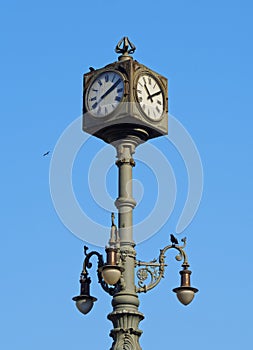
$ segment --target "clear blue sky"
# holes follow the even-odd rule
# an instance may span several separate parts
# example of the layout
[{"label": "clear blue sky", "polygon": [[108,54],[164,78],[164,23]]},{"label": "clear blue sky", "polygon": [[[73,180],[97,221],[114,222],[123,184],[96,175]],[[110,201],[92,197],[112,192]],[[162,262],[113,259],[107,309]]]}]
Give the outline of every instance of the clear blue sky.
[{"label": "clear blue sky", "polygon": [[[112,325],[105,317],[111,310],[109,296],[102,291],[96,281],[95,268],[91,273],[93,278],[92,293],[98,300],[90,314],[85,317],[77,312],[71,298],[79,292],[78,280],[81,267],[83,242],[70,233],[61,222],[54,209],[49,192],[49,176],[50,156],[42,157],[43,152],[53,149],[61,133],[81,113],[82,75],[91,66],[98,68],[118,59],[113,49],[120,38],[126,35],[138,46],[134,58],[169,78],[170,112],[187,128],[194,140],[201,155],[205,177],[204,193],[198,213],[184,233],[188,238],[188,252],[193,273],[192,282],[200,291],[193,303],[187,308],[180,305],[170,290],[178,285],[178,265],[168,253],[170,267],[165,278],[155,290],[141,296],[140,310],[147,316],[139,326],[144,332],[141,338],[142,350],[153,349],[158,346],[169,348],[185,346],[190,350],[234,350],[251,347],[252,321],[252,232],[252,148],[253,144],[252,71],[252,1],[131,1],[49,1],[9,0],[0,4],[1,42],[0,46],[1,110],[1,276],[0,348],[7,350],[26,349],[109,349],[112,343],[108,335]],[[159,233],[138,246],[138,258],[144,260],[153,259],[168,242],[168,237],[181,212],[187,189],[183,164],[173,148],[165,145],[163,140],[157,140],[152,143],[160,148],[174,167],[181,191],[171,218]],[[103,146],[102,142],[94,140],[78,157],[74,175],[74,185],[79,191],[88,178],[83,165],[92,154]],[[145,169],[139,171],[136,166],[136,176],[140,182],[145,176]],[[85,192],[77,194],[80,202],[86,205]],[[105,211],[100,217],[105,223],[109,215]],[[108,179],[113,193],[117,192]],[[96,216],[98,212],[95,207],[92,215]]]}]

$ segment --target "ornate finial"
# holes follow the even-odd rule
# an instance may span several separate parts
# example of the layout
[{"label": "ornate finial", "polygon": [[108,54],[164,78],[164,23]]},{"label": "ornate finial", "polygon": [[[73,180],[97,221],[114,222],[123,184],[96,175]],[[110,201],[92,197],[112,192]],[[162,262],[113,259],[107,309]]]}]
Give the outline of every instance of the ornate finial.
[{"label": "ornate finial", "polygon": [[116,226],[114,222],[115,216],[115,215],[112,211],[111,216],[111,222],[112,222],[111,226]]},{"label": "ornate finial", "polygon": [[84,246],[84,255],[87,256],[87,252],[89,248],[86,246]]},{"label": "ornate finial", "polygon": [[115,224],[114,220],[115,218],[115,214],[113,213],[111,213],[111,227],[110,236],[109,245],[112,247],[118,248],[119,246],[119,235],[117,227]]},{"label": "ornate finial", "polygon": [[133,54],[135,52],[136,48],[133,43],[132,44],[128,38],[129,37],[123,37],[118,43],[115,49],[116,54],[117,53],[121,53],[123,55],[119,56],[119,60],[122,60],[131,58],[132,57],[128,55],[131,54]]}]

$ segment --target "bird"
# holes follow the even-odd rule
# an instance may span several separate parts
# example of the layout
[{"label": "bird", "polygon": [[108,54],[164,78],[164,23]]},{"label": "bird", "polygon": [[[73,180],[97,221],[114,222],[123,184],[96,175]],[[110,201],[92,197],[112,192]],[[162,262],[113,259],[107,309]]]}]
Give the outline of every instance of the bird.
[{"label": "bird", "polygon": [[178,241],[176,237],[172,234],[170,234],[170,237],[172,245],[178,244]]},{"label": "bird", "polygon": [[89,67],[89,69],[91,72],[95,70],[93,67]]},{"label": "bird", "polygon": [[47,152],[43,154],[43,156],[47,156],[50,152],[51,151],[47,151]]}]

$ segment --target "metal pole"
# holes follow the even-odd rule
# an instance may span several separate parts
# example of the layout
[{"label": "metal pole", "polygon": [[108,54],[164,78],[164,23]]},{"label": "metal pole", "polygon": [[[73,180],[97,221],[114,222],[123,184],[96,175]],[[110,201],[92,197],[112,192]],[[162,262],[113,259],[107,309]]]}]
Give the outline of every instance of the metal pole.
[{"label": "metal pole", "polygon": [[124,349],[135,350],[141,350],[139,343],[139,338],[142,333],[138,328],[139,322],[144,318],[143,314],[138,311],[139,301],[136,291],[134,277],[136,258],[135,244],[133,240],[133,232],[132,212],[136,204],[132,196],[132,169],[135,164],[132,157],[136,147],[142,142],[138,137],[130,136],[124,139],[116,141],[113,144],[117,151],[117,159],[116,163],[119,169],[119,195],[115,202],[118,212],[119,233],[120,241],[120,251],[122,263],[124,270],[122,274],[122,287],[121,291],[114,295],[112,302],[113,312],[108,315],[108,319],[112,321],[114,327],[110,334],[114,341],[111,350],[120,350]]}]

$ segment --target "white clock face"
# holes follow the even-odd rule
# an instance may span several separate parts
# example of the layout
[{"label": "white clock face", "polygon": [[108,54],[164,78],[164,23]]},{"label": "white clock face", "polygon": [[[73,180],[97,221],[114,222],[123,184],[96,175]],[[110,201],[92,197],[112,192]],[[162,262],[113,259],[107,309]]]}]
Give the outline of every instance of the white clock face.
[{"label": "white clock face", "polygon": [[163,114],[164,108],[164,99],[162,89],[160,85],[156,79],[152,76],[148,74],[144,74],[139,77],[137,82],[136,91],[137,100],[142,110],[148,118],[154,121],[160,120]]},{"label": "white clock face", "polygon": [[113,71],[106,71],[97,76],[90,86],[87,92],[86,97],[86,104],[87,108],[94,116],[99,117],[103,117],[108,115],[114,111],[121,101],[124,93],[124,83],[123,79],[121,75]]}]

